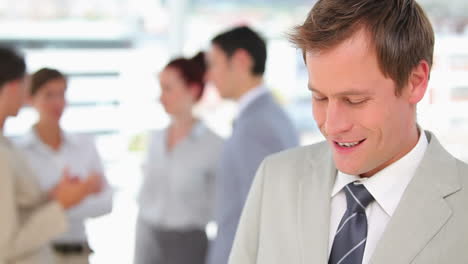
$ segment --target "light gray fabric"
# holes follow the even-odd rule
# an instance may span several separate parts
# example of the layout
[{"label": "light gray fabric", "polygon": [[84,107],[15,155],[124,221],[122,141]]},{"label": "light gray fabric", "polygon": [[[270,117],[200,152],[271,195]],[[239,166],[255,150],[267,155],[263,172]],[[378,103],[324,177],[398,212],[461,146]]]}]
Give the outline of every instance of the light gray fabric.
[{"label": "light gray fabric", "polygon": [[245,108],[235,122],[231,138],[226,143],[222,155],[217,177],[215,216],[218,227],[218,235],[210,249],[208,264],[226,264],[229,256],[238,222],[255,173],[262,160],[268,155],[289,148],[297,146],[298,142],[297,134],[290,120],[285,113],[275,101],[269,92],[258,97]]},{"label": "light gray fabric", "polygon": [[136,243],[134,261],[135,264],[204,264],[208,245],[208,240],[204,230],[185,230],[181,231],[171,230],[165,230],[159,229],[151,225],[140,219],[137,224]]},{"label": "light gray fabric", "polygon": [[[41,188],[42,192],[47,193],[57,185],[62,178],[64,169],[67,168],[72,175],[84,179],[93,171],[105,176],[103,165],[95,143],[93,138],[88,135],[62,131],[63,142],[58,150],[54,150],[40,139],[36,131],[33,127],[30,132],[21,138],[17,143],[18,148],[22,150],[29,166],[35,172],[34,175]],[[53,241],[56,243],[85,243],[87,240],[85,225],[85,220],[90,218],[97,217],[110,213],[112,208],[113,191],[106,178],[104,178],[104,183],[103,190],[99,193],[88,197],[82,201],[76,206],[67,210],[68,226],[69,230]]]},{"label": "light gray fabric", "polygon": [[147,222],[164,229],[180,230],[189,229],[204,229],[207,223],[213,220],[213,204],[215,189],[215,178],[220,154],[223,144],[223,140],[206,126],[203,122],[199,121],[192,129],[190,134],[169,151],[167,147],[167,128],[153,133],[151,138],[147,156],[143,166],[143,183],[138,197],[139,217]]},{"label": "light gray fabric", "polygon": [[160,254],[158,245],[157,241],[155,228],[141,219],[138,219],[136,226],[134,257],[133,264],[153,264],[158,262],[158,258]]},{"label": "light gray fabric", "polygon": [[[325,142],[314,145],[300,148],[271,156],[262,163],[255,180],[240,222],[230,259],[230,264],[326,263],[328,258],[328,248],[330,213],[330,196],[336,174],[336,169],[333,164],[329,147]],[[426,132],[429,143],[426,153],[387,226],[371,258],[370,263],[377,264],[393,264],[422,263],[426,264],[447,263],[468,263],[468,207],[468,166],[445,151],[433,134]]]}]

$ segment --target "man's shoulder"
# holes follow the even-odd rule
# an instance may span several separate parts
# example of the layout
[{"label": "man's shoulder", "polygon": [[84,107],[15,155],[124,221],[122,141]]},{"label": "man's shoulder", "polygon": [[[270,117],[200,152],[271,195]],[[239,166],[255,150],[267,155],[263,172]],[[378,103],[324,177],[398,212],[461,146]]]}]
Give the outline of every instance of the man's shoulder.
[{"label": "man's shoulder", "polygon": [[277,195],[278,190],[279,191],[288,193],[284,197],[294,197],[294,192],[298,191],[297,187],[302,184],[305,177],[311,177],[319,180],[324,179],[323,174],[317,172],[317,166],[321,166],[331,160],[330,152],[326,142],[317,143],[317,144],[290,149],[268,156],[262,163],[258,171],[257,176],[263,183],[264,191],[274,196]]},{"label": "man's shoulder", "polygon": [[468,163],[467,163],[464,161],[458,159],[454,157],[455,161],[458,171],[459,175],[462,177],[462,181],[466,184],[463,185],[468,186]]},{"label": "man's shoulder", "polygon": [[237,122],[240,128],[240,129],[248,131],[263,131],[268,130],[272,134],[284,134],[286,130],[288,134],[292,133],[297,134],[291,119],[280,105],[273,99],[271,95],[267,94],[259,98],[257,102],[253,102],[250,107],[243,111],[239,117]]},{"label": "man's shoulder", "polygon": [[253,116],[262,116],[266,115],[273,116],[278,115],[278,113],[283,114],[282,108],[280,104],[274,98],[271,92],[266,92],[268,93],[263,94],[250,103],[241,114],[240,117],[248,119]]},{"label": "man's shoulder", "polygon": [[271,164],[275,166],[294,166],[299,164],[308,163],[312,163],[329,156],[330,150],[327,142],[323,141],[315,144],[288,149],[268,156],[265,160],[266,163]]}]

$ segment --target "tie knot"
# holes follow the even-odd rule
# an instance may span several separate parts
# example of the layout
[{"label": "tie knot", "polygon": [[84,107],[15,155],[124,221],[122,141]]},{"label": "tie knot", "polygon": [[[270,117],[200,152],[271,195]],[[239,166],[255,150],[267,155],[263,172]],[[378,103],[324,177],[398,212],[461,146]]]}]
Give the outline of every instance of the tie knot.
[{"label": "tie knot", "polygon": [[365,212],[365,208],[375,199],[373,197],[365,187],[363,184],[356,184],[353,182],[345,186],[345,191],[347,202],[347,209],[352,212]]}]

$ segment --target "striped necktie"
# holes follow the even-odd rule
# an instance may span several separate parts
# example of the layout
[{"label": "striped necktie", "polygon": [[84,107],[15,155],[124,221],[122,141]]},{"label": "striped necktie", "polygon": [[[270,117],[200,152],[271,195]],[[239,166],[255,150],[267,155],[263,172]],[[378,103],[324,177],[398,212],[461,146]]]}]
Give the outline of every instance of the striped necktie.
[{"label": "striped necktie", "polygon": [[344,187],[347,203],[347,209],[339,225],[335,235],[328,264],[361,264],[367,239],[367,218],[365,213],[365,209],[374,199],[363,184],[350,183]]}]

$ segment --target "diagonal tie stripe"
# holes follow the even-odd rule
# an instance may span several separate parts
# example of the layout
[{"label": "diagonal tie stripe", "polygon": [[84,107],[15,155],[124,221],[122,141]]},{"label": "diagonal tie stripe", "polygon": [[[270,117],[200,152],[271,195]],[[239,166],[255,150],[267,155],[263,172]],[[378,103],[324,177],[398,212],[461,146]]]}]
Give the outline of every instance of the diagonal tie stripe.
[{"label": "diagonal tie stripe", "polygon": [[355,203],[359,205],[361,208],[365,210],[365,207],[356,196],[350,188],[349,186],[346,186],[346,190],[348,194],[349,192],[350,197],[352,197],[353,198]]},{"label": "diagonal tie stripe", "polygon": [[345,186],[345,191],[347,202],[347,209],[354,212],[365,212],[365,209],[374,199],[370,193],[367,190],[364,185],[360,184],[357,185],[353,183],[349,184]]},{"label": "diagonal tie stripe", "polygon": [[345,191],[347,202],[347,210],[342,218],[336,233],[333,244],[329,260],[329,264],[361,264],[367,238],[367,218],[365,214],[365,209],[373,199],[374,200],[372,196],[363,185],[355,185],[354,183],[350,183],[345,187]]},{"label": "diagonal tie stripe", "polygon": [[336,263],[338,264],[343,263],[347,258],[350,255],[357,250],[364,247],[366,242],[367,238],[364,239],[351,249]]},{"label": "diagonal tie stripe", "polygon": [[357,212],[353,214],[348,217],[343,221],[342,222],[337,230],[335,236],[340,233],[341,230],[343,230],[343,227],[346,226],[346,225],[350,219],[351,220],[354,217],[356,217],[358,213]]}]

